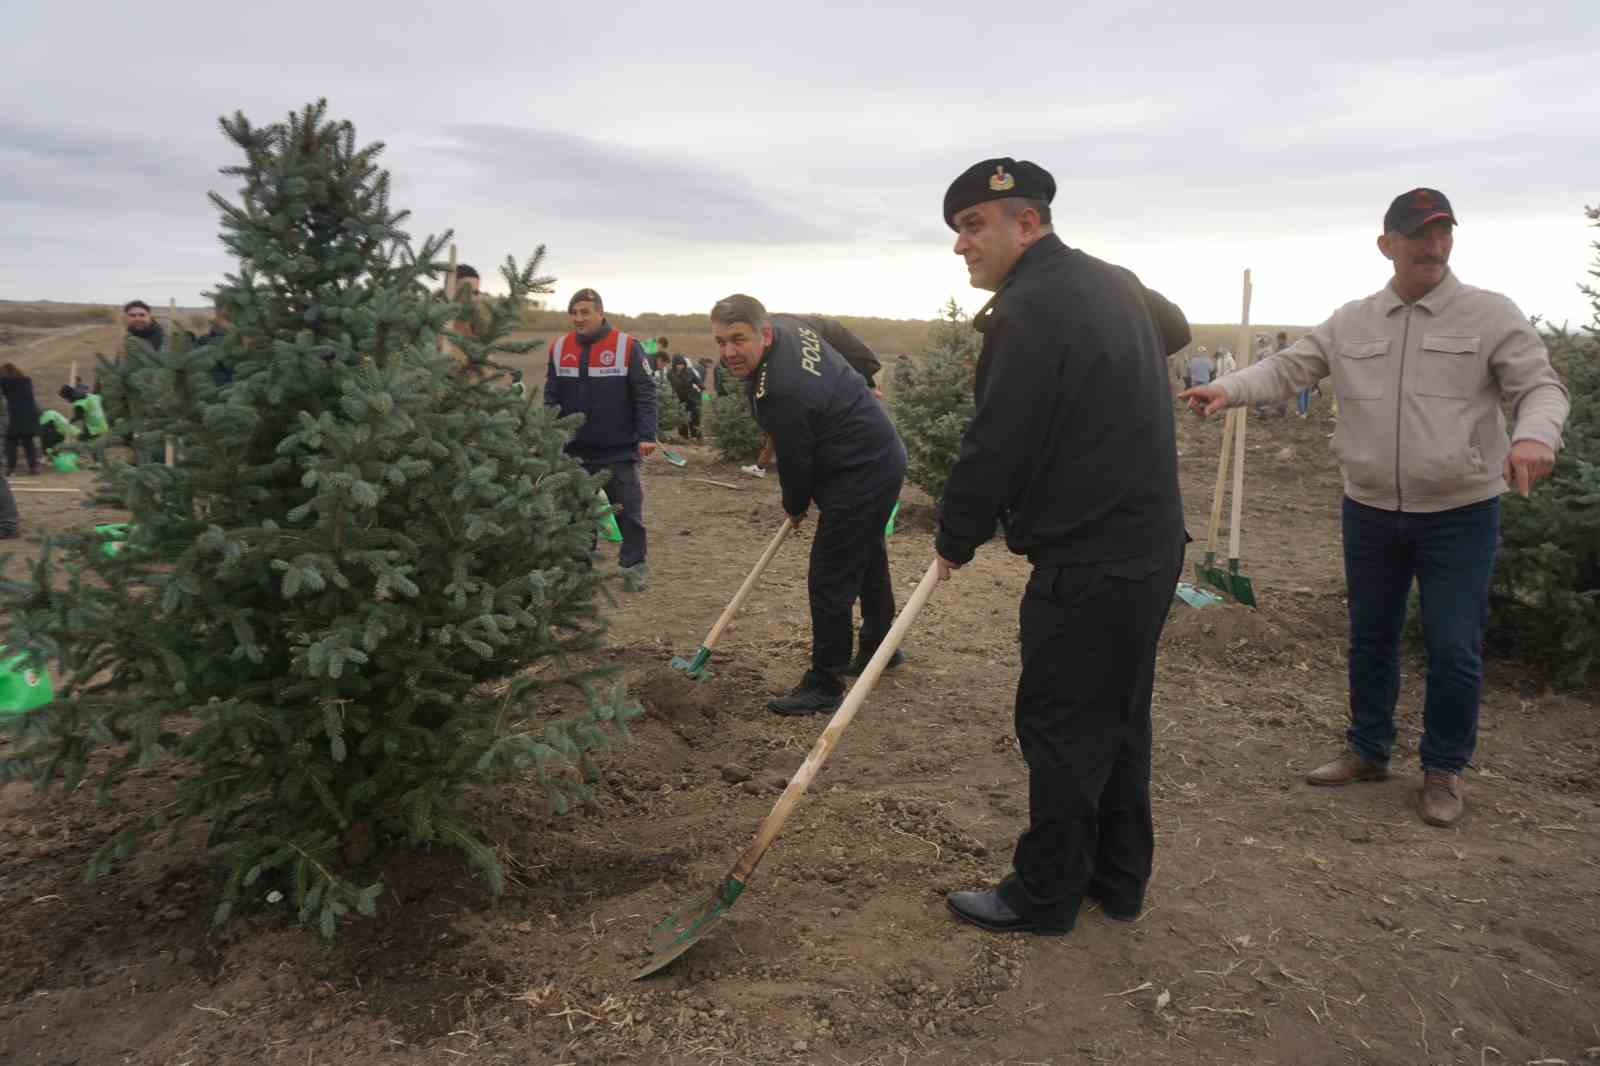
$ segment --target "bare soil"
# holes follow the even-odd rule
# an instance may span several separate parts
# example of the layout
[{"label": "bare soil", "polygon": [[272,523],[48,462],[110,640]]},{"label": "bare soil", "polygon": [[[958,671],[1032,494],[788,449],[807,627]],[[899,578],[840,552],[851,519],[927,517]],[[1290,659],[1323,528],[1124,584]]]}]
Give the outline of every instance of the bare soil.
[{"label": "bare soil", "polygon": [[[86,858],[118,827],[165,802],[182,767],[158,764],[133,777],[106,802],[6,785],[0,798],[0,1062],[23,1064],[379,1063],[946,1064],[1520,1064],[1600,1061],[1600,722],[1593,693],[1549,693],[1511,663],[1491,662],[1468,818],[1449,832],[1423,826],[1413,811],[1422,663],[1409,659],[1400,708],[1402,748],[1392,780],[1334,791],[1305,787],[1302,772],[1339,749],[1345,715],[1345,619],[1337,528],[1338,476],[1326,449],[1327,409],[1306,420],[1251,421],[1244,554],[1261,608],[1175,606],[1163,642],[1154,714],[1157,865],[1146,912],[1132,925],[1087,912],[1069,937],[992,936],[952,921],[942,894],[1001,878],[1027,811],[1026,772],[1011,731],[1017,607],[1027,566],[993,545],[932,598],[908,643],[909,664],[885,677],[724,923],[663,975],[635,983],[647,928],[724,876],[824,723],[771,716],[763,700],[795,683],[807,661],[806,534],[786,546],[713,657],[714,679],[694,686],[666,667],[673,654],[692,652],[781,518],[776,477],[755,481],[687,445],[690,467],[645,466],[652,574],[646,591],[620,599],[610,652],[647,710],[630,745],[609,761],[595,807],[555,818],[535,788],[508,787],[473,804],[515,877],[499,899],[452,851],[389,852],[374,869],[387,886],[378,920],[352,923],[329,945],[265,900],[220,929],[208,922],[219,880],[197,835],[142,852],[105,880],[85,882]],[[1180,450],[1191,530],[1203,534],[1221,430],[1184,417]],[[930,560],[931,507],[910,493],[890,549],[898,588],[907,593]],[[29,535],[101,521],[69,493],[19,496]],[[90,474],[17,478],[18,487],[79,487]]]}]

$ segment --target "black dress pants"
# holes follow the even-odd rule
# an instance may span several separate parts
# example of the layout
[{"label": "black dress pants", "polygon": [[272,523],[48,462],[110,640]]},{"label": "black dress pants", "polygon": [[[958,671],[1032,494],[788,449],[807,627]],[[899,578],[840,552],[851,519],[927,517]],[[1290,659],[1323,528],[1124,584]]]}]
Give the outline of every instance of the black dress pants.
[{"label": "black dress pants", "polygon": [[1183,561],[1181,547],[1137,559],[1034,569],[1021,604],[1022,673],[1016,694],[1015,725],[1020,747],[1029,768],[1029,826],[1016,844],[1012,874],[998,887],[1002,898],[1012,909],[1051,931],[1071,930],[1084,895],[1101,899],[1108,910],[1132,914],[1140,909],[1152,866],[1153,832],[1149,790],[1151,767],[1151,706],[1157,647]]},{"label": "black dress pants", "polygon": [[810,557],[808,584],[813,634],[812,671],[837,675],[850,664],[856,642],[852,611],[858,597],[861,603],[860,647],[870,652],[880,644],[894,621],[895,607],[884,530],[903,484],[899,479],[879,493],[849,505],[820,507]]}]

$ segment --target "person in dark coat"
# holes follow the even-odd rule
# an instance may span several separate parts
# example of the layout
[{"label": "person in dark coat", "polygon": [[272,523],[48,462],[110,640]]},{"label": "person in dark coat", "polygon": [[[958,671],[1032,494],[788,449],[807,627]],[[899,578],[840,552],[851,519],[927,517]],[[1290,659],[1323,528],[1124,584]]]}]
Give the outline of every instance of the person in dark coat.
[{"label": "person in dark coat", "polygon": [[639,567],[634,574],[644,577],[648,536],[643,517],[644,492],[638,469],[639,462],[657,449],[657,419],[655,383],[640,341],[612,327],[605,317],[601,296],[589,287],[575,292],[567,307],[573,330],[549,345],[544,402],[564,414],[583,413],[587,419],[566,446],[566,451],[580,460],[591,475],[606,470],[611,476],[604,489],[610,502],[619,508],[616,518],[623,539],[618,561],[624,569]]},{"label": "person in dark coat", "polygon": [[13,363],[9,362],[0,367],[0,390],[3,394],[7,413],[7,424],[5,433],[6,455],[6,476],[11,476],[15,472],[19,448],[26,453],[29,474],[38,475],[40,463],[36,438],[40,430],[40,415],[31,380]]},{"label": "person in dark coat", "polygon": [[[796,524],[804,520],[813,501],[820,512],[811,552],[808,583],[813,635],[811,666],[791,694],[768,702],[768,709],[785,716],[833,712],[844,694],[843,676],[861,672],[888,632],[896,614],[884,529],[902,486],[907,453],[883,405],[871,393],[864,378],[804,320],[769,314],[757,299],[740,293],[718,302],[711,311],[712,332],[723,364],[746,383],[747,396],[762,430],[772,438],[778,459],[783,508]],[[863,618],[857,647],[852,613],[859,598]],[[898,651],[890,666],[903,659]]]},{"label": "person in dark coat", "polygon": [[668,382],[674,394],[685,409],[689,422],[689,436],[698,441],[702,436],[701,426],[703,397],[701,380],[685,356],[679,354],[671,356],[671,368],[668,372]]},{"label": "person in dark coat", "polygon": [[1179,490],[1174,417],[1165,358],[1189,341],[1188,325],[1178,307],[1143,286],[1133,273],[1065,245],[1050,226],[1054,179],[1035,164],[1004,158],[979,162],[951,183],[943,210],[975,287],[996,293],[973,321],[984,337],[975,380],[975,410],[941,500],[936,549],[941,576],[947,578],[1003,525],[1009,550],[1027,556],[1033,567],[1021,604],[1021,674],[1015,700],[1015,728],[1029,771],[1029,822],[1014,851],[1013,873],[992,890],[951,892],[946,902],[958,918],[992,931],[1069,932],[1084,900],[1097,900],[1107,916],[1130,921],[1139,914],[1152,868],[1151,707],[1157,646],[1182,564],[1186,536]]},{"label": "person in dark coat", "polygon": [[162,326],[154,317],[149,305],[141,300],[132,300],[123,306],[124,324],[128,336],[139,339],[158,352],[163,349],[165,342],[165,333]]}]

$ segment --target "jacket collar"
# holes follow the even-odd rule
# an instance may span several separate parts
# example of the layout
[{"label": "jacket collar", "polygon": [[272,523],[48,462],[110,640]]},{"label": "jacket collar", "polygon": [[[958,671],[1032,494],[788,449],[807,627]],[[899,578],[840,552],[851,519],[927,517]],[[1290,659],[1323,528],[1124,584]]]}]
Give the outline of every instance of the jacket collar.
[{"label": "jacket collar", "polygon": [[1024,251],[1013,268],[983,307],[973,317],[972,324],[980,333],[985,331],[995,304],[1008,287],[1022,274],[1048,259],[1066,250],[1064,242],[1053,232],[1036,241]]},{"label": "jacket collar", "polygon": [[608,336],[614,330],[608,319],[604,318],[593,334],[585,334],[574,330],[574,335],[581,344],[589,345]]},{"label": "jacket collar", "polygon": [[[1424,309],[1432,316],[1440,315],[1461,288],[1461,284],[1451,269],[1447,267],[1445,275],[1433,289],[1415,301],[1415,305]],[[1392,278],[1380,293],[1380,305],[1382,313],[1386,316],[1407,306],[1395,289]]]}]

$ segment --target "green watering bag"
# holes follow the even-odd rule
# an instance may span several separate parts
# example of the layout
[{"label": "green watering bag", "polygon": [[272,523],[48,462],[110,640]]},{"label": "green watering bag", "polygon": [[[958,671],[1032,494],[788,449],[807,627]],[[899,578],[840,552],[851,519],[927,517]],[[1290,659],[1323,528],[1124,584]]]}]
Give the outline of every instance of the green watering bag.
[{"label": "green watering bag", "polygon": [[23,654],[7,655],[5,646],[0,645],[0,716],[18,716],[53,701],[53,687],[47,671],[31,666],[29,657]]}]

